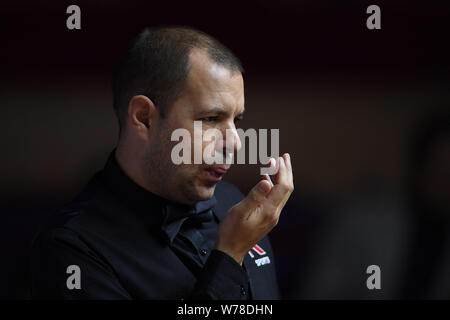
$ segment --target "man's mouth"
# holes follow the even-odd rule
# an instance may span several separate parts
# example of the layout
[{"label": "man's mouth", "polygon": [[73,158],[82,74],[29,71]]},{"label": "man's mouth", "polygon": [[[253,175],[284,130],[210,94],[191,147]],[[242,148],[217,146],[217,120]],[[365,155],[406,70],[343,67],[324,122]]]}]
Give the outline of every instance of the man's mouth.
[{"label": "man's mouth", "polygon": [[220,181],[225,173],[227,172],[227,168],[221,167],[209,167],[204,170],[207,172],[209,180],[210,179],[216,181]]}]

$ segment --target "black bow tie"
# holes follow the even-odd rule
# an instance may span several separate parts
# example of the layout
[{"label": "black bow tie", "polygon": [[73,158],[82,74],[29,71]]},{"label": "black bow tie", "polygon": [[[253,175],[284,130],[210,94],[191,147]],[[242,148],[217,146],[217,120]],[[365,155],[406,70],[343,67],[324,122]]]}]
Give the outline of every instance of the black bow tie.
[{"label": "black bow tie", "polygon": [[172,242],[176,235],[179,231],[181,227],[185,222],[194,224],[192,225],[197,225],[202,223],[211,221],[213,218],[213,208],[216,204],[216,200],[214,196],[212,198],[206,201],[202,201],[195,204],[195,206],[189,207],[183,205],[173,204],[168,204],[166,207],[166,211],[165,218],[163,222],[161,227],[168,241]]},{"label": "black bow tie", "polygon": [[212,210],[216,203],[216,200],[214,196],[212,198],[206,201],[202,201],[197,203],[191,211],[189,211],[188,220],[193,222],[194,223],[199,223],[211,221],[213,218],[213,210]]},{"label": "black bow tie", "polygon": [[213,218],[213,211],[212,209],[208,209],[208,210],[193,214],[187,217],[187,221],[188,221],[195,224],[200,224],[202,223],[211,221]]}]

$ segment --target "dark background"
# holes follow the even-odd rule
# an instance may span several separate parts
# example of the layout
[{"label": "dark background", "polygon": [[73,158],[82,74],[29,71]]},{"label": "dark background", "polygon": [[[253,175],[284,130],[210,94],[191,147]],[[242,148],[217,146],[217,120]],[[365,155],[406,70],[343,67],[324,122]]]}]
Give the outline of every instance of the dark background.
[{"label": "dark background", "polygon": [[[244,128],[280,128],[280,151],[291,153],[295,178],[295,190],[277,227],[272,233],[281,287],[285,298],[397,298],[408,265],[401,256],[409,247],[405,202],[409,173],[408,146],[415,128],[435,110],[450,109],[449,57],[450,5],[443,1],[379,1],[333,0],[231,1],[116,1],[38,2],[6,0],[0,4],[1,65],[0,88],[1,114],[0,198],[2,247],[0,253],[0,298],[28,298],[28,249],[40,222],[60,206],[72,199],[94,173],[102,167],[117,138],[118,128],[112,107],[110,81],[112,69],[117,59],[130,42],[144,27],[165,24],[190,25],[211,34],[232,49],[243,62],[246,91],[246,118],[242,124]],[[259,166],[236,165],[226,178],[246,193],[258,180]],[[370,291],[365,287],[366,267],[371,264],[381,265],[383,281],[382,291]],[[371,3],[381,6],[381,30],[368,30],[366,9]],[[81,7],[81,30],[68,30],[66,9],[71,3]]]}]

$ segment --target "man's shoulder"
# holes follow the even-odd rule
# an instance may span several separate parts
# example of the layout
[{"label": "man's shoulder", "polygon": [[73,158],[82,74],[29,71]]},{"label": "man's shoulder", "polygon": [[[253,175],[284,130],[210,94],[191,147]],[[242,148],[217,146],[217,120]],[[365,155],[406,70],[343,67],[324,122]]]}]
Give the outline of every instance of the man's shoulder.
[{"label": "man's shoulder", "polygon": [[99,188],[98,182],[94,176],[84,188],[71,200],[67,202],[54,211],[41,222],[34,238],[40,237],[42,241],[46,241],[58,239],[63,236],[69,236],[70,240],[74,240],[73,237],[77,232],[75,225],[79,219],[83,219],[83,217],[88,210],[92,210],[93,202],[98,198]]},{"label": "man's shoulder", "polygon": [[32,252],[38,252],[42,253],[44,251],[52,250],[56,248],[70,247],[75,249],[86,248],[87,250],[87,246],[85,243],[80,237],[77,232],[69,228],[62,226],[53,226],[42,230],[38,233],[34,240],[32,244]]},{"label": "man's shoulder", "polygon": [[32,260],[36,262],[48,259],[48,261],[59,260],[65,257],[89,253],[90,257],[94,256],[91,238],[85,236],[96,231],[98,219],[97,209],[98,205],[95,204],[102,192],[102,186],[99,186],[95,175],[89,182],[73,199],[62,206],[40,224],[31,244]]}]

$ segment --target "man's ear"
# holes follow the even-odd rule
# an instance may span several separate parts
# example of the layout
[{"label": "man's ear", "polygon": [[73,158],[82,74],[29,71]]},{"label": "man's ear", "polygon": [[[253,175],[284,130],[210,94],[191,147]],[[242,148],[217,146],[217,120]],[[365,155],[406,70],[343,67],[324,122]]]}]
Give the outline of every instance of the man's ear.
[{"label": "man's ear", "polygon": [[137,95],[132,97],[129,103],[128,110],[128,118],[131,130],[135,132],[144,139],[148,140],[148,131],[150,127],[153,123],[158,115],[156,108],[152,100],[147,97],[143,95]]}]

